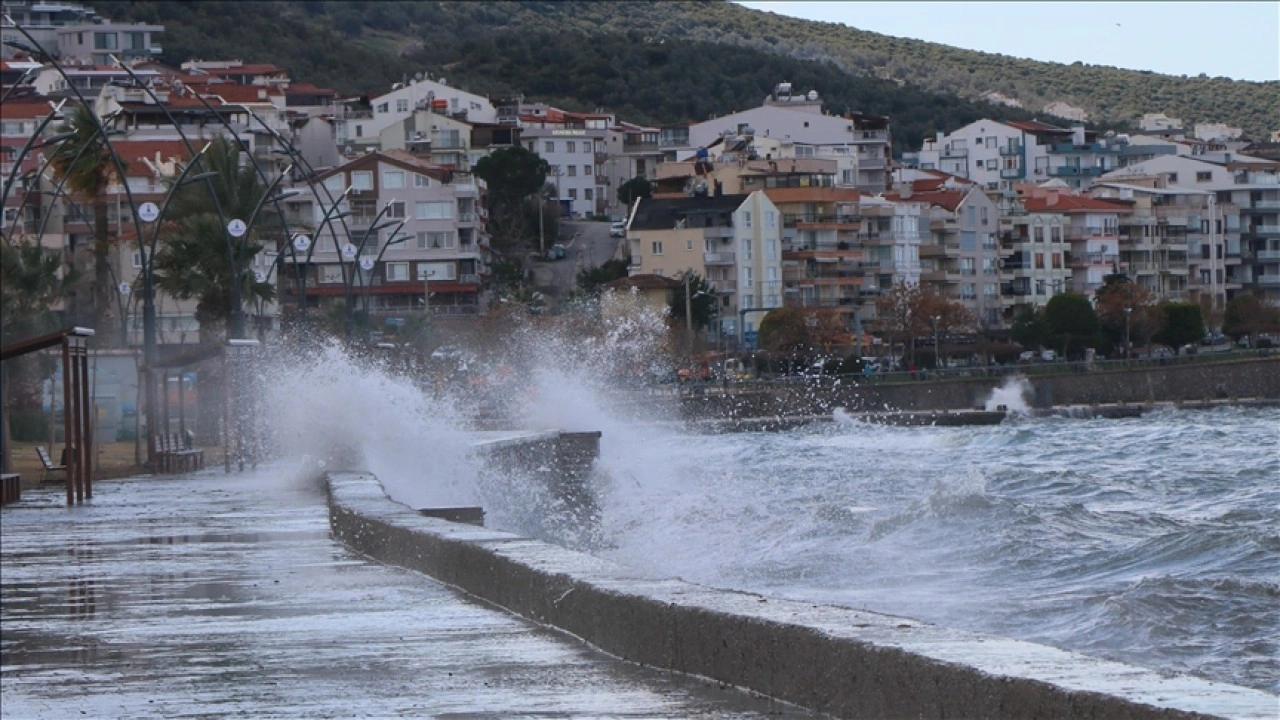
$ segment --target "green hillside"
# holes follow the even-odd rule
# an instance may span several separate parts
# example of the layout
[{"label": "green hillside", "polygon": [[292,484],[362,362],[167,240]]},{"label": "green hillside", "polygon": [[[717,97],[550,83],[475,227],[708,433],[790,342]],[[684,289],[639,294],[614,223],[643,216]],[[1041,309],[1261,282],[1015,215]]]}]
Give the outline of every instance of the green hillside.
[{"label": "green hillside", "polygon": [[[900,147],[917,145],[922,135],[953,128],[978,116],[1027,117],[1026,113],[955,101],[991,91],[1019,99],[1030,109],[1058,99],[1086,109],[1098,120],[1111,125],[1130,123],[1143,112],[1163,112],[1191,123],[1210,119],[1242,127],[1253,137],[1263,137],[1280,124],[1280,82],[1255,83],[1208,77],[1184,78],[1098,66],[1044,63],[970,51],[754,11],[720,0],[690,2],[97,2],[93,6],[107,18],[163,22],[166,61],[232,57],[277,63],[301,79],[351,92],[374,92],[418,71],[431,71],[478,92],[494,89],[522,90],[532,97],[575,107],[603,106],[646,123],[689,120],[752,106],[779,80],[819,89],[834,110],[849,109],[892,116]],[[664,80],[675,93],[649,83]]]}]

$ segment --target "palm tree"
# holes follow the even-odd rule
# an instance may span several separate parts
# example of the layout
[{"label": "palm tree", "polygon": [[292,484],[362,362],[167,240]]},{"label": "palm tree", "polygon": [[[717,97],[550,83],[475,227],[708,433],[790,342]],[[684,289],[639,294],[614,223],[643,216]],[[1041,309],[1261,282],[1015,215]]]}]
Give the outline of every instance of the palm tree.
[{"label": "palm tree", "polygon": [[240,310],[234,293],[237,278],[242,292],[238,302],[275,300],[275,288],[270,282],[258,282],[252,267],[253,260],[265,248],[257,239],[281,227],[280,219],[264,207],[247,235],[241,238],[230,238],[222,222],[236,218],[249,222],[266,190],[252,164],[241,162],[241,148],[234,141],[218,137],[203,156],[204,170],[216,173],[207,183],[199,182],[178,188],[166,214],[174,223],[161,235],[162,245],[155,255],[156,287],[179,299],[197,300],[196,314],[202,342],[213,341]]},{"label": "palm tree", "polygon": [[[95,327],[102,329],[111,327],[111,312],[115,304],[114,289],[110,279],[110,254],[112,238],[109,231],[107,191],[111,183],[117,180],[117,166],[106,138],[100,130],[100,123],[93,110],[86,105],[78,105],[72,115],[70,122],[59,128],[58,132],[71,134],[70,138],[59,144],[51,162],[60,179],[65,178],[69,192],[92,204],[94,232],[93,255],[93,282],[90,294],[93,298]],[[108,342],[112,334],[104,332],[100,337]]]}]

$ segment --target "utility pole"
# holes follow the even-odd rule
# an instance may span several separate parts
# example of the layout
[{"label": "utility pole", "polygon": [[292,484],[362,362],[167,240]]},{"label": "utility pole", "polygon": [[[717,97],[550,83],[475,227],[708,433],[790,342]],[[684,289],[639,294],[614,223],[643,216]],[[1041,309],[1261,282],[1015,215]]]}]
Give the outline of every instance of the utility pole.
[{"label": "utility pole", "polygon": [[686,329],[688,354],[691,361],[693,357],[693,339],[692,316],[692,297],[690,291],[690,279],[692,271],[687,269],[684,279]]}]

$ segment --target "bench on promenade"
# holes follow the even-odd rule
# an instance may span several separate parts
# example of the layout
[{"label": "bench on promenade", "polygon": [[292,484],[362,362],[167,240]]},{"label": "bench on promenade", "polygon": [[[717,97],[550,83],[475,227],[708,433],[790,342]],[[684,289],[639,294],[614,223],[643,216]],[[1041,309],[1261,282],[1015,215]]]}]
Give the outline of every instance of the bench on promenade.
[{"label": "bench on promenade", "polygon": [[0,505],[5,505],[19,500],[20,496],[20,475],[13,473],[4,473],[0,475]]},{"label": "bench on promenade", "polygon": [[49,474],[60,471],[66,473],[66,467],[65,460],[68,454],[68,449],[64,447],[63,454],[63,460],[62,464],[54,464],[47,450],[42,445],[35,448],[43,469],[41,484],[49,483]]},{"label": "bench on promenade", "polygon": [[204,451],[194,447],[194,436],[189,430],[185,435],[176,433],[156,435],[156,446],[154,455],[157,463],[157,471],[163,473],[178,473],[204,469]]}]

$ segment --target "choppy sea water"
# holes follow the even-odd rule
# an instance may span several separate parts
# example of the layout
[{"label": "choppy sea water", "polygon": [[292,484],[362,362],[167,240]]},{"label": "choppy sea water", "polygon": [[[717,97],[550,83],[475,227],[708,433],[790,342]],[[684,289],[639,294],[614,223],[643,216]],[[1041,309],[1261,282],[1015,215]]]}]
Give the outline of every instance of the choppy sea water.
[{"label": "choppy sea water", "polygon": [[608,556],[644,571],[715,586],[882,612],[1045,644],[1160,670],[1189,673],[1273,692],[1280,691],[1280,409],[1221,408],[1203,411],[1157,411],[1135,419],[1014,418],[998,426],[962,428],[899,428],[837,420],[782,433],[699,435],[635,427],[606,429],[600,464],[608,478],[603,494],[602,521]]}]

